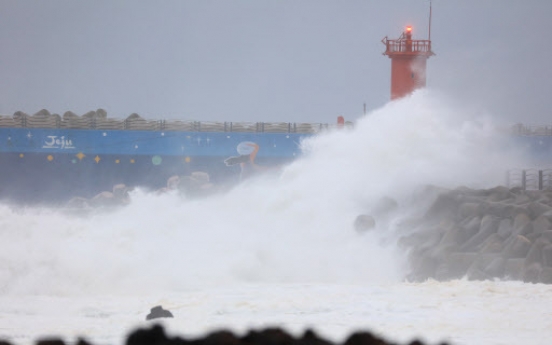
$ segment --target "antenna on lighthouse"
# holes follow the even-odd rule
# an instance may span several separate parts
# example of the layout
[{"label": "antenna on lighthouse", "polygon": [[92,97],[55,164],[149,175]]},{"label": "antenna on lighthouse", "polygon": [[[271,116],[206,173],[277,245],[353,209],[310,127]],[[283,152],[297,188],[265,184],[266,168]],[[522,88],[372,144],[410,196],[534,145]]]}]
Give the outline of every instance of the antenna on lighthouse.
[{"label": "antenna on lighthouse", "polygon": [[430,0],[429,3],[430,4],[429,9],[429,29],[428,40],[431,41],[431,30],[432,14],[432,0]]}]

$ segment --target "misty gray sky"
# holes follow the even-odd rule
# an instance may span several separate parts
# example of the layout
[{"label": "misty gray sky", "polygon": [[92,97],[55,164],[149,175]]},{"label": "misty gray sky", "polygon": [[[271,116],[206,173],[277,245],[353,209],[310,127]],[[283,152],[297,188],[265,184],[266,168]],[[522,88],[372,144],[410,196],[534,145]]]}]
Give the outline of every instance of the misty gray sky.
[{"label": "misty gray sky", "polygon": [[[10,115],[18,109],[31,114],[43,108],[59,114],[71,110],[79,114],[99,108],[106,109],[110,117],[123,118],[134,112],[148,118],[174,118],[194,120],[290,122],[334,122],[338,114],[353,120],[362,115],[363,102],[369,110],[382,106],[389,100],[390,60],[382,54],[384,47],[380,40],[385,36],[396,39],[407,24],[413,25],[415,38],[427,38],[429,0],[174,0],[150,1],[0,0],[0,113]],[[552,0],[433,0],[432,47],[437,55],[428,61],[428,85],[471,107],[481,108],[505,120],[552,124],[552,45],[549,38]]]}]

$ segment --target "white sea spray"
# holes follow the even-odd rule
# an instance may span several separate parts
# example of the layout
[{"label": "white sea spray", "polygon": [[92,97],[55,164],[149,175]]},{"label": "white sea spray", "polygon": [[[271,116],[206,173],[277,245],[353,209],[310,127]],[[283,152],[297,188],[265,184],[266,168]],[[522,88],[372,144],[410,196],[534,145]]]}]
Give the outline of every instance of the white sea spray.
[{"label": "white sea spray", "polygon": [[[506,149],[491,120],[474,117],[454,107],[444,97],[423,90],[403,100],[392,102],[360,119],[353,128],[329,132],[304,141],[304,156],[275,174],[250,179],[225,193],[195,199],[170,193],[159,195],[137,190],[132,193],[130,206],[83,216],[56,209],[19,209],[9,205],[0,205],[0,318],[3,324],[0,335],[22,345],[43,334],[84,335],[104,343],[121,342],[126,330],[140,324],[149,308],[159,303],[174,311],[176,318],[166,322],[171,331],[195,335],[222,325],[245,331],[248,326],[283,325],[298,332],[308,325],[337,340],[356,328],[371,328],[392,338],[406,340],[418,335],[435,341],[449,337],[459,343],[498,344],[516,336],[535,344],[550,335],[551,316],[540,301],[552,292],[548,286],[518,283],[453,281],[446,283],[430,282],[415,284],[404,282],[407,265],[402,251],[394,245],[393,225],[400,217],[415,211],[411,194],[426,183],[453,189],[458,186],[489,187],[503,183],[505,168],[521,164],[518,155]],[[368,213],[383,196],[395,199],[400,209],[392,218],[376,218],[376,230],[366,234],[357,234],[352,225],[357,214]],[[524,326],[516,323],[523,314]]]}]

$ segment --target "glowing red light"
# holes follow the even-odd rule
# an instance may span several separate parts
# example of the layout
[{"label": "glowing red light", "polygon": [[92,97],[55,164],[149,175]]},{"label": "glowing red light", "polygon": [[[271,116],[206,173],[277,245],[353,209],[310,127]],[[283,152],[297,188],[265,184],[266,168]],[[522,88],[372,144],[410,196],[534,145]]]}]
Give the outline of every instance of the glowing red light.
[{"label": "glowing red light", "polygon": [[406,28],[407,32],[411,32],[412,31],[412,27],[411,26],[407,26]]}]

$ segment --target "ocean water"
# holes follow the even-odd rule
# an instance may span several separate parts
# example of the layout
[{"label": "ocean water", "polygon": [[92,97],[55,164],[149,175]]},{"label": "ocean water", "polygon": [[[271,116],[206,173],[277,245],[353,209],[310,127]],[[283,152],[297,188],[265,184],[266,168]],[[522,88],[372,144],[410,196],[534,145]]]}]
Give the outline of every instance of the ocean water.
[{"label": "ocean water", "polygon": [[[426,184],[449,188],[463,186],[487,188],[503,183],[505,169],[523,164],[523,156],[505,147],[503,138],[493,118],[465,109],[439,94],[424,90],[402,100],[388,104],[359,120],[354,128],[330,132],[303,142],[304,156],[282,169],[246,181],[227,192],[193,200],[177,194],[159,195],[135,189],[130,206],[84,215],[62,209],[24,208],[0,204],[0,337],[20,345],[30,344],[41,336],[60,336],[71,342],[81,336],[97,344],[122,344],[130,329],[151,324],[144,319],[152,306],[162,305],[176,316],[162,321],[171,334],[193,337],[224,327],[241,333],[250,328],[280,326],[298,335],[308,327],[330,339],[341,342],[353,330],[375,331],[390,340],[404,342],[417,338],[432,342],[447,341],[457,344],[543,344],[552,337],[552,311],[547,300],[552,296],[552,286],[499,281],[474,282],[466,281],[412,283],[404,280],[409,268],[404,251],[396,245],[401,220],[422,212],[430,201],[418,197]],[[352,226],[356,216],[363,213],[375,214],[377,225],[373,231],[359,235]],[[378,201],[384,197],[396,199],[400,208],[392,214],[377,214]]]}]

